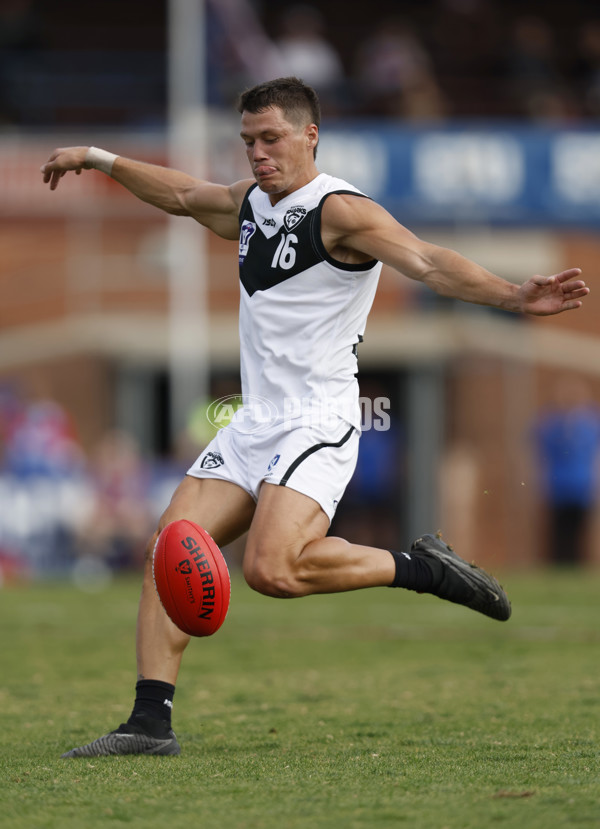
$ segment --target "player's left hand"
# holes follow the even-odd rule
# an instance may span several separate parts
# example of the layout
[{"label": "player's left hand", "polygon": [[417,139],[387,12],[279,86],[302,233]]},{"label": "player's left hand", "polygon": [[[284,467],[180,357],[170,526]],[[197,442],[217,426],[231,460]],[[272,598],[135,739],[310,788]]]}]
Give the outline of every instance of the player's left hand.
[{"label": "player's left hand", "polygon": [[589,294],[589,289],[583,280],[577,278],[582,273],[580,268],[572,268],[551,276],[534,276],[520,287],[518,293],[521,310],[525,313],[536,315],[551,315],[581,307],[583,298]]}]

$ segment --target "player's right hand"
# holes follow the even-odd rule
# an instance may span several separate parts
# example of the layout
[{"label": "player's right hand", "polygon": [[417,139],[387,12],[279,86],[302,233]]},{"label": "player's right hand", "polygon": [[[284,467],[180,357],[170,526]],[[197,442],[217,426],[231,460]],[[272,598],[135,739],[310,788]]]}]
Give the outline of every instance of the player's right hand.
[{"label": "player's right hand", "polygon": [[66,172],[73,171],[78,175],[81,173],[82,169],[88,169],[86,162],[86,157],[89,147],[70,147],[68,148],[57,148],[50,156],[48,160],[41,168],[44,183],[50,183],[50,189],[55,191],[60,180]]}]

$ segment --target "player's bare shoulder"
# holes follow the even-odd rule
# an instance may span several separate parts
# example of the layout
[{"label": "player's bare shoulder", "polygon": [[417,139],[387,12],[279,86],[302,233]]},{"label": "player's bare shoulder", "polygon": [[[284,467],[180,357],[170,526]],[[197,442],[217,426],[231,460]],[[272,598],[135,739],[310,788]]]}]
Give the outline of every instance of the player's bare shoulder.
[{"label": "player's bare shoulder", "polygon": [[243,179],[232,184],[229,189],[233,200],[236,206],[236,214],[239,214],[244,199],[249,189],[257,182],[253,179]]},{"label": "player's bare shoulder", "polygon": [[333,194],[327,198],[323,208],[321,234],[326,247],[332,257],[351,264],[361,264],[370,259],[377,259],[401,270],[400,262],[406,264],[405,256],[407,251],[417,251],[425,246],[412,232],[402,225],[383,207],[374,201],[361,195],[345,194]]},{"label": "player's bare shoulder", "polygon": [[228,186],[201,181],[197,182],[194,188],[186,197],[188,213],[198,221],[223,238],[233,240],[237,239],[239,235],[238,215],[246,193],[252,184],[253,180],[242,180]]},{"label": "player's bare shoulder", "polygon": [[321,216],[321,234],[323,242],[328,252],[333,258],[348,264],[361,264],[373,258],[355,245],[357,241],[364,232],[377,225],[377,218],[382,208],[370,199],[359,193],[332,193],[326,199],[323,205]]}]

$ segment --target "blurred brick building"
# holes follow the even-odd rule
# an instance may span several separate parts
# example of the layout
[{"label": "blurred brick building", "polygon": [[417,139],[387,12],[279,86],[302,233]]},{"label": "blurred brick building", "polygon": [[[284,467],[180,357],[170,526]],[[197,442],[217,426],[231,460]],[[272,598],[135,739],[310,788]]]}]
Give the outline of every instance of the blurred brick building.
[{"label": "blurred brick building", "polygon": [[[91,172],[65,178],[55,194],[42,185],[39,168],[55,145],[96,143],[124,155],[166,164],[166,2],[146,2],[143,22],[129,3],[54,4],[54,8],[23,0],[3,5],[3,92],[0,103],[0,383],[15,383],[33,397],[53,397],[73,415],[85,450],[115,426],[134,434],[144,451],[158,456],[192,451],[173,434],[169,403],[173,316],[168,217],[136,201],[103,175]],[[600,400],[599,302],[593,287],[600,248],[597,231],[504,220],[497,226],[475,215],[466,218],[447,210],[445,222],[407,220],[412,230],[430,240],[455,248],[508,279],[519,281],[534,272],[550,273],[580,265],[593,291],[583,312],[542,320],[521,320],[504,314],[443,301],[385,270],[360,355],[362,377],[392,399],[394,413],[403,426],[406,450],[397,458],[399,486],[394,505],[399,546],[436,523],[466,556],[494,566],[527,565],[544,560],[546,548],[538,471],[530,430],[560,371],[582,373]],[[440,109],[410,109],[422,127],[474,117],[501,126],[505,117],[566,128],[594,128],[594,80],[599,58],[589,4],[494,2],[487,0],[416,0],[403,4],[404,20],[393,23],[428,67]],[[209,3],[211,128],[207,175],[226,182],[247,176],[235,120],[221,111],[249,78],[242,56],[236,55],[222,10],[253,11],[265,34],[277,39],[280,3]],[[206,332],[197,340],[208,352],[213,391],[236,388],[238,362],[236,245],[207,234],[202,240],[206,255]],[[383,115],[364,106],[357,84],[359,46],[367,38],[362,7],[330,0],[318,5],[324,16],[324,32],[340,56],[347,79],[328,103],[331,120],[353,117],[363,123]],[[589,560],[600,560],[600,531],[595,527],[586,551]],[[397,125],[413,118],[403,104],[386,112]],[[540,47],[535,55],[519,52],[524,32]],[[398,4],[385,2],[374,25],[394,15]],[[355,169],[368,178],[373,172],[358,151]],[[573,48],[556,51],[553,39],[558,31]],[[324,168],[336,158],[335,149],[325,154]],[[595,169],[588,170],[593,191]]]}]

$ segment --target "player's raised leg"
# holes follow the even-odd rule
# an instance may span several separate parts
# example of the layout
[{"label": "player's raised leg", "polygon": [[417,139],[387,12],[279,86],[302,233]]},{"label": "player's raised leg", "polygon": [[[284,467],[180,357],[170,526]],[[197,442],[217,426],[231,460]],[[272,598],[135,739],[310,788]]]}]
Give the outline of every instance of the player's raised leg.
[{"label": "player's raised leg", "polygon": [[75,748],[61,756],[67,758],[122,754],[179,754],[180,748],[171,726],[171,712],[174,689],[184,650],[191,639],[171,622],[161,604],[154,586],[152,572],[152,554],[158,533],[170,522],[186,518],[204,527],[220,547],[229,543],[248,529],[255,509],[255,502],[244,490],[234,484],[223,481],[186,477],[176,490],[169,506],[161,518],[158,529],[148,545],[138,616],[136,645],[138,673],[135,704],[129,720],[117,729],[83,746]]},{"label": "player's raised leg", "polygon": [[332,593],[376,586],[400,587],[434,595],[468,607],[498,620],[508,620],[511,610],[508,597],[495,579],[480,568],[463,560],[439,536],[425,535],[414,542],[409,553],[391,551],[350,543],[342,538],[324,537],[330,523],[318,503],[311,498],[287,487],[263,484],[248,540],[244,562],[244,573],[249,584],[258,591],[278,598],[292,598],[317,593]]}]

